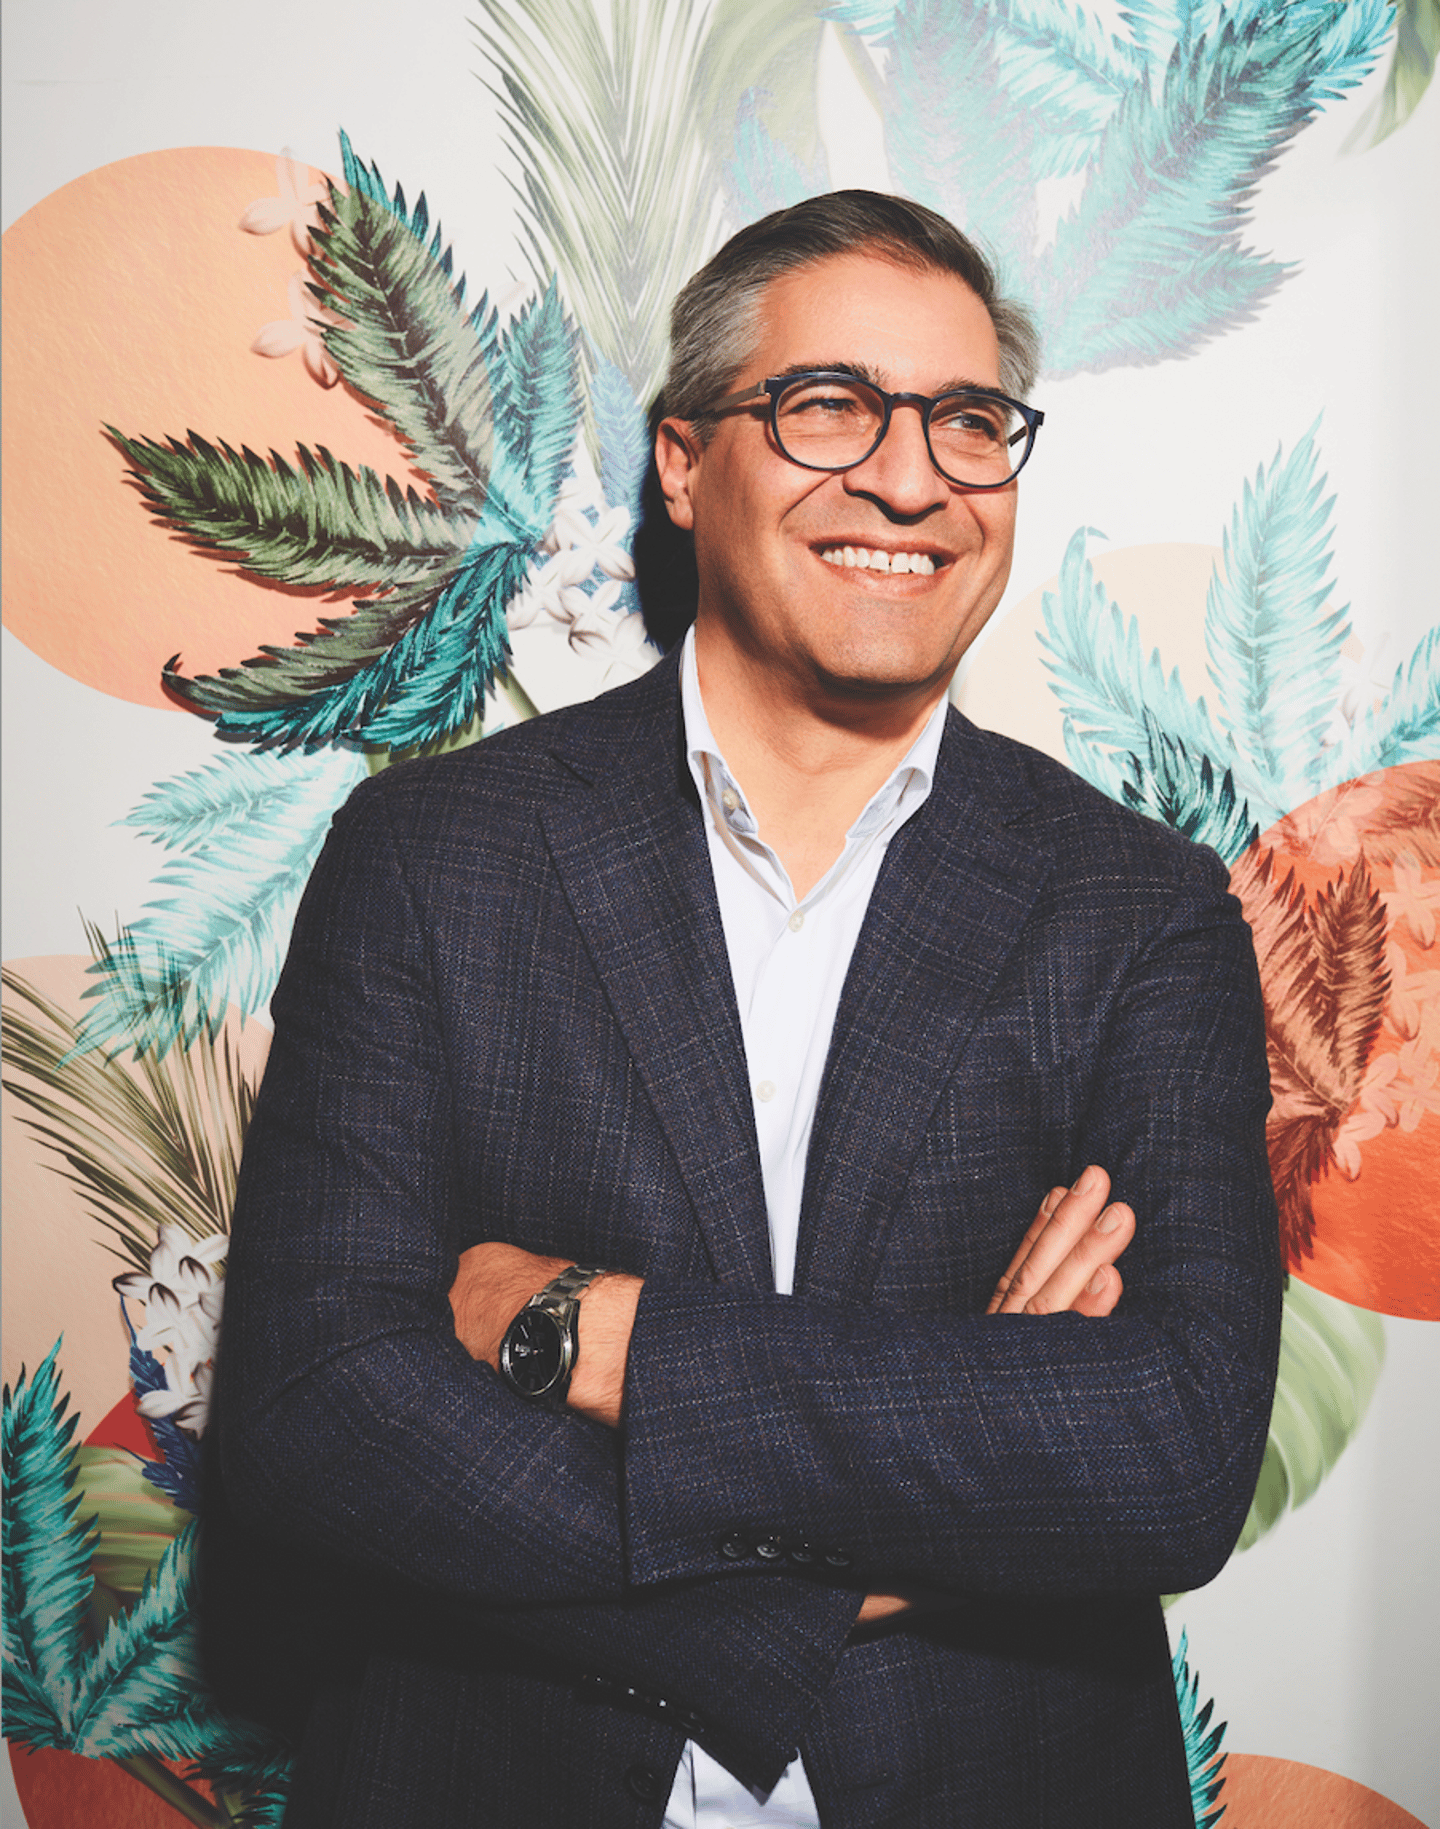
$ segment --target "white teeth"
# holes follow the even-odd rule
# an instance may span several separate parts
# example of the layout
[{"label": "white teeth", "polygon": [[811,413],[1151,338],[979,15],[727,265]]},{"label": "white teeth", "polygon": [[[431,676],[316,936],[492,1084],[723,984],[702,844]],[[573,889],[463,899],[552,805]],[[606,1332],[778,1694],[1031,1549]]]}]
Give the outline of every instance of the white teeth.
[{"label": "white teeth", "polygon": [[838,567],[867,569],[880,573],[930,575],[935,572],[935,563],[927,553],[890,553],[880,549],[847,546],[823,549],[820,556],[827,562]]}]

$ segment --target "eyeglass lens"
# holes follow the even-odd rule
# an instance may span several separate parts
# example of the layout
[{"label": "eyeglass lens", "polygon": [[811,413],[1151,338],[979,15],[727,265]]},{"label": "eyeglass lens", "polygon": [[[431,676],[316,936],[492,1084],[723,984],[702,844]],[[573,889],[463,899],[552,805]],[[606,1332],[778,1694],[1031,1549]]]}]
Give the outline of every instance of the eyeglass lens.
[{"label": "eyeglass lens", "polygon": [[[773,419],[781,449],[792,460],[810,468],[843,469],[863,461],[877,446],[886,422],[883,396],[863,381],[840,378],[819,380],[801,378],[777,396]],[[937,468],[952,482],[989,487],[1009,480],[1026,455],[1025,427],[1004,403],[965,391],[940,396],[931,411],[928,430],[930,450]],[[1018,426],[1022,436],[1010,443]]]}]

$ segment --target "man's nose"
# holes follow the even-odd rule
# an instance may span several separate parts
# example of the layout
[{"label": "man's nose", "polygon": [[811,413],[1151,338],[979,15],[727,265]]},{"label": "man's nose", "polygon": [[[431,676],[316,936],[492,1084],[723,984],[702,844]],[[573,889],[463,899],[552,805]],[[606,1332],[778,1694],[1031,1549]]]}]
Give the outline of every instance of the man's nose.
[{"label": "man's nose", "polygon": [[944,503],[949,499],[950,486],[933,465],[926,439],[921,407],[898,400],[892,409],[889,426],[880,444],[867,458],[844,473],[847,492],[868,496],[898,515],[912,518]]}]

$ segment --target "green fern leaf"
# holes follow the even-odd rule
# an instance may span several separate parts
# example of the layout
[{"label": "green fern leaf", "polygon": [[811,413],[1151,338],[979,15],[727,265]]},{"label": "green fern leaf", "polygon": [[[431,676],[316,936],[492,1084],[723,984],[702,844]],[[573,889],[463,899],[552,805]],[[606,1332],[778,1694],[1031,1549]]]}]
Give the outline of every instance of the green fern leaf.
[{"label": "green fern leaf", "polygon": [[108,434],[126,457],[144,500],[162,522],[184,533],[197,549],[210,557],[233,560],[252,576],[293,586],[338,592],[384,585],[393,588],[426,581],[457,566],[468,544],[470,527],[367,467],[353,471],[320,446],[314,453],[299,445],[297,469],[272,451],[268,461],[247,448],[215,447],[191,431],[186,442],[131,439],[107,426]]},{"label": "green fern leaf", "polygon": [[66,1745],[76,1688],[84,1659],[83,1620],[93,1585],[90,1562],[94,1539],[92,1523],[77,1520],[78,1500],[73,1492],[75,1416],[66,1416],[68,1397],[60,1393],[57,1361],[58,1339],[30,1382],[22,1372],[13,1394],[5,1387],[0,1425],[0,1468],[3,1472],[3,1684],[7,1736],[34,1746]]},{"label": "green fern leaf", "polygon": [[388,421],[433,484],[443,511],[475,519],[484,501],[492,459],[490,384],[484,350],[463,304],[463,286],[451,282],[449,259],[424,240],[425,225],[387,206],[357,184],[347,190],[331,185],[329,206],[320,206],[320,223],[312,232],[314,289],[323,306],[343,320],[325,331],[326,346],[348,384]]},{"label": "green fern leaf", "polygon": [[1258,1487],[1236,1550],[1248,1549],[1276,1524],[1284,1512],[1309,1500],[1336,1463],[1363,1421],[1384,1361],[1385,1337],[1382,1319],[1371,1311],[1344,1303],[1292,1277],[1286,1290],[1276,1395]]},{"label": "green fern leaf", "polygon": [[379,694],[366,672],[432,611],[454,574],[447,572],[431,582],[412,585],[380,597],[358,601],[350,615],[320,619],[319,633],[299,633],[295,647],[268,646],[238,667],[223,668],[218,676],[187,676],[180,672],[178,655],[161,672],[166,687],[198,709],[219,718],[218,735],[255,741],[295,742],[283,721],[275,736],[234,719],[271,711],[282,713],[322,693],[338,693],[343,687],[343,714],[329,718],[329,731],[314,738],[327,743],[355,724],[363,724],[379,703]]},{"label": "green fern leaf", "polygon": [[[670,300],[718,240],[719,176],[705,129],[714,104],[705,87],[705,59],[712,45],[704,7],[695,0],[616,0],[603,27],[590,0],[482,0],[485,24],[479,40],[499,79],[492,89],[518,170],[524,234],[540,286],[558,271],[569,303],[601,355],[618,366],[641,401],[651,401],[662,380]],[[746,43],[764,38],[767,17],[754,9]]]},{"label": "green fern leaf", "polygon": [[1384,89],[1365,111],[1343,145],[1346,152],[1367,149],[1380,143],[1409,119],[1429,87],[1440,48],[1440,0],[1396,0],[1396,40]]},{"label": "green fern leaf", "polygon": [[[116,1058],[78,1050],[78,1025],[25,979],[7,969],[3,975],[7,1001],[4,1023],[5,1090],[41,1117],[24,1121],[65,1166],[60,1171],[115,1241],[115,1252],[136,1269],[148,1269],[161,1224],[174,1223],[196,1240],[227,1229],[242,1145],[254,1104],[256,1085],[241,1068],[236,1050],[228,1037],[161,1060],[155,1050],[142,1056],[133,1073]],[[101,937],[90,928],[92,948],[103,953]]]}]

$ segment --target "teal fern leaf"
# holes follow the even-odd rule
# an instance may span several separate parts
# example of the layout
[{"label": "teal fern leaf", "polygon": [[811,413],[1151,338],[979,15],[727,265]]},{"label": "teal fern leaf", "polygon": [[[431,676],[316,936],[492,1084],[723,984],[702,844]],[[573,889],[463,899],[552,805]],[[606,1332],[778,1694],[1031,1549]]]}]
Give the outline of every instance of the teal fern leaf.
[{"label": "teal fern leaf", "polygon": [[1397,670],[1390,692],[1380,706],[1366,709],[1355,721],[1349,736],[1327,753],[1321,785],[1328,787],[1376,769],[1440,758],[1440,626],[1428,630],[1409,659]]},{"label": "teal fern leaf", "polygon": [[1038,129],[1032,152],[1032,175],[1036,178],[1067,175],[1083,166],[1128,91],[1145,75],[1145,61],[1135,46],[1106,31],[1083,6],[1069,7],[1064,0],[1014,0],[995,26],[996,65],[1001,82],[1016,99],[1036,109]]},{"label": "teal fern leaf", "polygon": [[272,451],[268,460],[247,448],[213,445],[191,431],[185,442],[132,439],[108,426],[107,433],[126,458],[143,500],[163,523],[181,531],[198,550],[212,557],[232,560],[251,576],[296,587],[338,592],[371,588],[380,580],[391,588],[423,582],[459,563],[468,542],[468,530],[434,505],[365,467],[355,472],[322,448],[297,447],[298,468]]},{"label": "teal fern leaf", "polygon": [[1329,573],[1331,498],[1323,497],[1326,477],[1318,476],[1314,426],[1289,455],[1257,469],[1253,484],[1247,481],[1223,539],[1223,562],[1212,577],[1207,599],[1206,634],[1210,676],[1219,698],[1218,714],[1243,762],[1245,780],[1262,788],[1268,804],[1288,810],[1319,791],[1323,739],[1334,718],[1340,694],[1340,651],[1351,630],[1343,609],[1326,609],[1334,585]]},{"label": "teal fern leaf", "polygon": [[89,1757],[123,1757],[149,1751],[174,1757],[166,1730],[170,1722],[203,1706],[196,1697],[199,1681],[193,1562],[197,1525],[194,1521],[166,1547],[153,1581],[149,1577],[135,1606],[111,1621],[104,1638],[86,1663],[76,1688],[71,1720],[70,1749]]},{"label": "teal fern leaf", "polygon": [[1342,37],[1307,8],[1215,10],[1206,35],[1193,32],[1189,8],[1178,9],[1180,29],[1154,95],[1147,80],[1134,83],[1107,124],[1088,167],[1084,194],[1038,262],[1035,288],[1046,333],[1048,372],[1060,375],[1188,354],[1216,335],[1253,317],[1289,271],[1241,246],[1254,187],[1321,104],[1361,78],[1376,58],[1389,25],[1385,0],[1358,0]]},{"label": "teal fern leaf", "polygon": [[295,647],[267,646],[239,666],[222,668],[218,676],[184,676],[179,654],[171,658],[161,672],[167,688],[206,715],[216,716],[221,738],[242,738],[281,748],[335,741],[364,726],[383,696],[371,670],[405,634],[433,610],[452,574],[356,602],[350,614],[320,619],[317,633],[298,632]]},{"label": "teal fern leaf", "polygon": [[[1125,618],[1096,577],[1086,554],[1087,528],[1073,534],[1062,562],[1058,592],[1046,592],[1041,602],[1045,627],[1039,636],[1052,686],[1067,720],[1067,750],[1076,769],[1113,798],[1125,798],[1113,756],[1148,758],[1152,723],[1183,745],[1196,772],[1208,758],[1215,781],[1236,773],[1237,758],[1228,740],[1212,721],[1203,697],[1191,702],[1176,670],[1166,676],[1157,650],[1142,659],[1137,621]],[[1282,810],[1251,801],[1248,816],[1268,825]]]},{"label": "teal fern leaf", "polygon": [[59,1391],[58,1340],[28,1383],[22,1370],[14,1391],[4,1388],[0,1466],[3,1470],[3,1688],[6,1736],[34,1746],[67,1745],[75,1699],[75,1681],[84,1657],[83,1621],[92,1586],[93,1521],[77,1520],[78,1500],[73,1496],[76,1417],[66,1413],[69,1398]]},{"label": "teal fern leaf", "polygon": [[1259,828],[1251,818],[1246,803],[1236,795],[1232,770],[1218,777],[1209,756],[1192,757],[1181,739],[1170,736],[1147,710],[1145,717],[1148,745],[1145,755],[1132,754],[1129,759],[1130,778],[1122,784],[1125,803],[1172,826],[1189,839],[1212,846],[1226,863],[1234,862],[1258,836]]},{"label": "teal fern leaf", "polygon": [[414,213],[406,215],[400,193],[393,205],[376,199],[377,184],[359,182],[360,169],[347,140],[342,142],[350,188],[330,187],[328,206],[320,206],[318,226],[312,231],[313,289],[322,306],[342,320],[326,328],[325,344],[348,385],[380,413],[406,445],[417,467],[431,479],[442,509],[477,515],[488,488],[492,447],[490,377],[483,347],[463,301],[463,284],[452,281],[450,256],[439,247],[439,232],[427,243],[428,217],[422,198]]},{"label": "teal fern leaf", "polygon": [[1292,1277],[1287,1280],[1276,1394],[1256,1493],[1237,1545],[1237,1553],[1254,1545],[1289,1510],[1308,1501],[1332,1469],[1362,1423],[1385,1360],[1385,1326],[1377,1313],[1345,1303]]},{"label": "teal fern leaf", "polygon": [[641,490],[651,453],[644,411],[617,366],[599,357],[592,366],[591,399],[600,458],[600,478],[603,497],[610,506],[624,506],[631,512],[633,526],[639,519]]},{"label": "teal fern leaf", "polygon": [[492,518],[503,502],[512,536],[529,544],[539,540],[547,529],[558,490],[571,467],[580,402],[577,374],[578,337],[561,306],[553,275],[540,298],[529,302],[501,337],[491,371],[497,431],[506,455],[518,469],[518,489],[501,487],[510,469],[498,463],[492,481]]},{"label": "teal fern leaf", "polygon": [[[140,1054],[214,1037],[228,1002],[249,1014],[264,1008],[275,985],[297,902],[336,809],[365,772],[361,758],[341,750],[282,763],[264,754],[237,753],[179,781],[180,829],[188,834],[187,847],[158,875],[156,887],[171,892],[147,903],[145,912],[92,967],[98,982],[85,994],[96,1002],[78,1032],[77,1049],[132,1047]],[[172,784],[164,784],[136,814],[154,828]],[[197,822],[193,814],[198,793],[214,794],[218,803],[211,818]],[[264,804],[264,819],[255,819],[252,809]]]},{"label": "teal fern leaf", "polygon": [[1199,1677],[1191,1674],[1188,1662],[1188,1635],[1183,1632],[1172,1659],[1172,1671],[1183,1734],[1196,1829],[1212,1829],[1224,1814],[1224,1805],[1216,1806],[1224,1785],[1223,1768],[1227,1757],[1221,1750],[1227,1723],[1209,1726],[1214,1710],[1213,1699],[1199,1705]]}]

